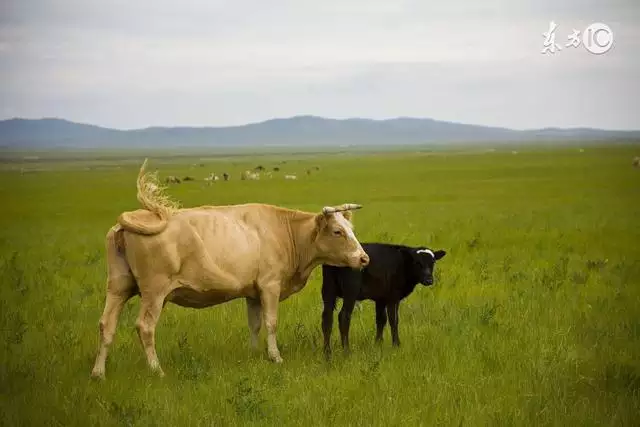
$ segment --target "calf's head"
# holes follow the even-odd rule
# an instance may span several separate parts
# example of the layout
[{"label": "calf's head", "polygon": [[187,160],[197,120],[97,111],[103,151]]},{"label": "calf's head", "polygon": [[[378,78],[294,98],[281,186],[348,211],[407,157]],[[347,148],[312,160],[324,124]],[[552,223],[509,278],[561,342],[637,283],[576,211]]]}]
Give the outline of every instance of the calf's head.
[{"label": "calf's head", "polygon": [[433,284],[433,273],[435,270],[435,265],[436,261],[442,258],[446,255],[446,251],[440,250],[433,251],[430,249],[422,247],[423,248],[416,248],[412,254],[412,272],[417,281],[428,287]]},{"label": "calf's head", "polygon": [[356,237],[353,228],[352,219],[353,215],[352,211],[361,207],[360,205],[350,204],[345,204],[337,207],[325,207],[322,212],[316,216],[316,230],[317,232],[315,242],[319,257],[324,264],[341,267],[349,267],[355,269],[361,269],[367,266],[369,262],[369,257],[363,249]]}]

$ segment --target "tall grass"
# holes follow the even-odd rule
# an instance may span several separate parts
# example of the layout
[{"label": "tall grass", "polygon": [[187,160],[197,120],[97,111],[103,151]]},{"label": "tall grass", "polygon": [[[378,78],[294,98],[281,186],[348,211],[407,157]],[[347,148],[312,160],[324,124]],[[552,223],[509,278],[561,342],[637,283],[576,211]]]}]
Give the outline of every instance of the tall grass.
[{"label": "tall grass", "polygon": [[[104,235],[121,211],[136,208],[135,181],[138,164],[117,168],[74,167],[28,172],[1,172],[0,287],[0,418],[4,425],[438,425],[639,425],[640,414],[640,171],[632,169],[633,147],[576,149],[464,154],[407,153],[361,156],[327,156],[291,159],[275,157],[206,162],[204,169],[185,162],[155,164],[161,175],[205,177],[211,171],[232,173],[232,181],[206,187],[199,181],[173,186],[168,191],[185,206],[256,201],[315,211],[326,205],[355,201],[365,207],[353,215],[359,240],[422,244],[449,252],[437,265],[435,286],[418,288],[400,307],[401,348],[391,348],[388,329],[382,346],[374,345],[374,304],[366,302],[362,311],[355,310],[351,330],[352,356],[342,357],[334,330],[334,359],[326,363],[321,352],[320,269],[315,270],[306,288],[280,305],[278,338],[284,365],[269,363],[264,346],[259,354],[249,351],[244,301],[238,300],[201,311],[166,305],[157,330],[157,351],[167,376],[159,380],[148,371],[134,327],[139,301],[132,299],[123,311],[107,365],[107,381],[98,383],[89,378],[98,342],[98,320],[103,307],[105,283]],[[258,165],[282,168],[274,180],[237,181],[240,171]],[[300,180],[286,182],[280,175],[296,172]],[[321,171],[306,176],[305,170],[318,165]]]}]

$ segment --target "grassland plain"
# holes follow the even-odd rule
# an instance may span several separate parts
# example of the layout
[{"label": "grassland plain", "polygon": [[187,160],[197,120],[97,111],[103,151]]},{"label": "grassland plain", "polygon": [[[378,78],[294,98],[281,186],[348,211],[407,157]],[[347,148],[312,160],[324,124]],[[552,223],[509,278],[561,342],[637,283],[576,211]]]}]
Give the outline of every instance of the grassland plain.
[{"label": "grassland plain", "polygon": [[[169,187],[168,192],[185,206],[261,202],[314,211],[331,204],[354,201],[365,206],[353,216],[359,240],[422,244],[449,251],[439,263],[433,288],[419,287],[400,307],[401,348],[392,349],[387,328],[383,345],[374,345],[374,312],[369,301],[353,313],[351,357],[342,357],[334,330],[335,359],[328,364],[321,355],[320,269],[315,270],[306,288],[280,305],[278,337],[285,364],[277,366],[266,360],[266,354],[249,351],[244,301],[238,300],[201,311],[166,305],[157,330],[157,349],[167,376],[159,380],[148,371],[134,327],[139,300],[132,299],[123,311],[107,365],[107,381],[93,382],[89,377],[98,342],[98,321],[105,297],[104,235],[121,211],[136,209],[135,178],[140,164],[109,162],[106,168],[82,159],[33,172],[4,169],[0,173],[0,219],[0,425],[158,426],[163,425],[473,425],[639,425],[640,417],[640,171],[630,165],[639,148],[621,146],[519,151],[486,153],[404,153],[359,155],[207,159],[204,168],[191,166],[201,160],[175,162],[151,158],[149,166],[164,175],[192,175],[201,179],[211,171],[232,173],[234,180],[208,187],[197,181]],[[258,165],[300,175],[298,182],[277,178],[252,182],[235,180],[241,170]],[[316,164],[322,170],[309,176],[303,172]]]}]

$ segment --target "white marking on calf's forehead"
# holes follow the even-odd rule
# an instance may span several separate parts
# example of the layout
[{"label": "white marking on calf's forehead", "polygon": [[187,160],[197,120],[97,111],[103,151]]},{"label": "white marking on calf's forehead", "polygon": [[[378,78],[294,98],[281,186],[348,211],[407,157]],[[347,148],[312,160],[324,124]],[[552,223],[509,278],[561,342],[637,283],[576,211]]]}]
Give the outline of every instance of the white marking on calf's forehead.
[{"label": "white marking on calf's forehead", "polygon": [[435,260],[435,255],[431,250],[427,249],[421,249],[416,251],[416,253],[420,254],[421,253],[426,253],[430,254]]}]

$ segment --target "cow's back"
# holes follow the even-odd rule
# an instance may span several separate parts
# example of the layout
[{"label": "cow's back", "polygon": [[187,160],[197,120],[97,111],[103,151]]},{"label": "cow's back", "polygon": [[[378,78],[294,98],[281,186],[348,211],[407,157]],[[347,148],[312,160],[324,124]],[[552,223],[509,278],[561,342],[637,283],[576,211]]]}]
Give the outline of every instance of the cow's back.
[{"label": "cow's back", "polygon": [[[148,275],[162,275],[177,276],[182,280],[204,288],[220,286],[220,283],[207,283],[207,280],[220,281],[230,280],[249,286],[255,281],[260,263],[261,237],[259,229],[260,225],[252,221],[252,210],[242,205],[236,207],[206,207],[181,210],[172,216],[163,232],[152,236],[145,236],[127,232],[125,236],[127,258],[136,277]],[[205,283],[195,283],[202,279]]]}]

